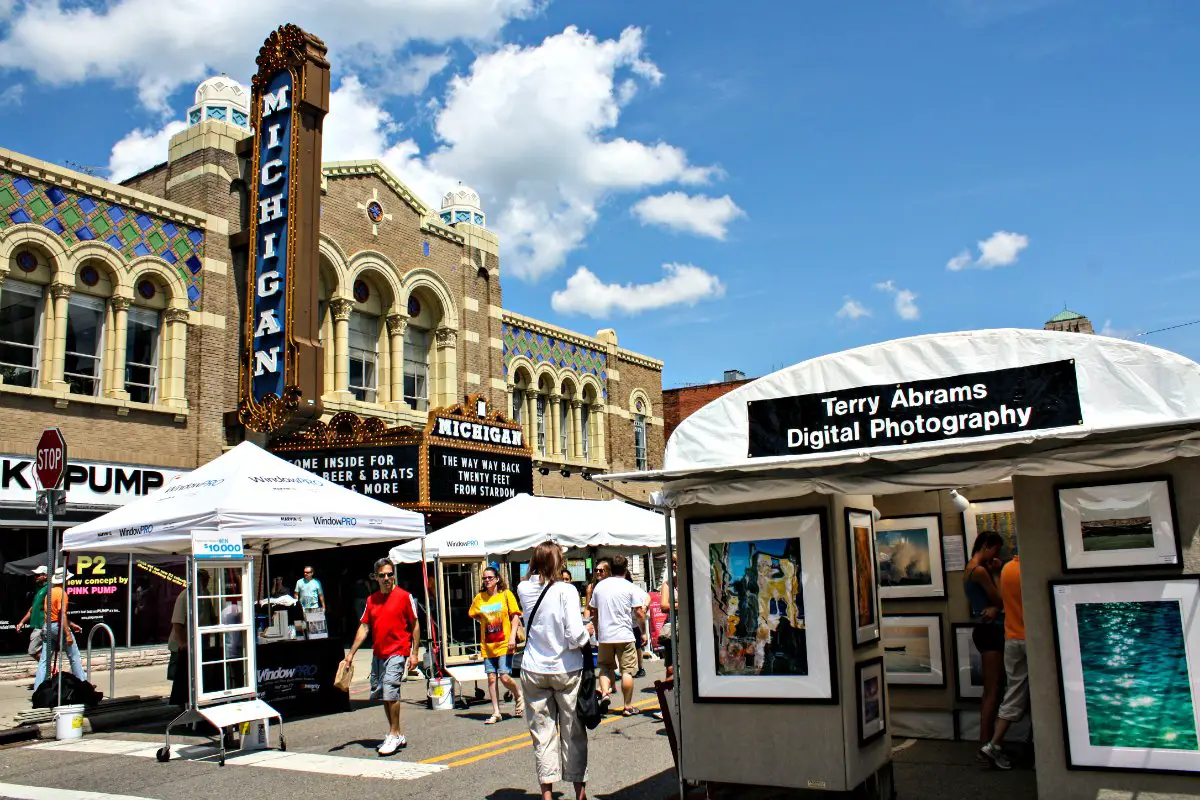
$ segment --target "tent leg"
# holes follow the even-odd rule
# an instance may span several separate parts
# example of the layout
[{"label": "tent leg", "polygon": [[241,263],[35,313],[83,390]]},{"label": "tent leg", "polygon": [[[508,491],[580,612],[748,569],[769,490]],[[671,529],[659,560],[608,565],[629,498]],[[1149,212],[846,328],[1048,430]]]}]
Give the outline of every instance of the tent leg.
[{"label": "tent leg", "polygon": [[429,643],[430,664],[428,680],[432,680],[437,666],[434,662],[434,630],[432,624],[432,614],[430,606],[429,581],[426,558],[426,548],[425,537],[421,538],[421,570],[425,605],[426,627],[426,633]]},{"label": "tent leg", "polygon": [[[676,605],[672,596],[668,603],[672,633],[672,661],[674,665],[674,676],[672,689],[674,706],[678,716],[675,727],[681,733],[677,740],[677,772],[679,799],[685,798],[685,782],[682,775],[683,755],[682,722],[681,718],[682,712],[680,701],[680,679],[681,661],[678,647],[679,633],[677,624]],[[669,508],[664,510],[664,522],[667,560],[668,588],[673,594],[677,593],[676,582],[679,576],[671,574],[671,565],[674,552],[674,543],[672,533],[672,521],[673,513]],[[670,709],[665,711],[669,715]]]}]

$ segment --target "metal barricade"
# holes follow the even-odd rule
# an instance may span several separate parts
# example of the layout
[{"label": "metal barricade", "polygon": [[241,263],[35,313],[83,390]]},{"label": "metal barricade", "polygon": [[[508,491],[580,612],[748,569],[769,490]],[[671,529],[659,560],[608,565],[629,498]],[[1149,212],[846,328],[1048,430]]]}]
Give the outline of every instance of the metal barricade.
[{"label": "metal barricade", "polygon": [[113,631],[107,624],[97,623],[91,629],[88,636],[86,662],[86,670],[89,681],[91,680],[92,640],[97,631],[103,629],[108,635],[110,640],[109,657],[109,688],[108,699],[113,699],[115,695],[115,637]]}]

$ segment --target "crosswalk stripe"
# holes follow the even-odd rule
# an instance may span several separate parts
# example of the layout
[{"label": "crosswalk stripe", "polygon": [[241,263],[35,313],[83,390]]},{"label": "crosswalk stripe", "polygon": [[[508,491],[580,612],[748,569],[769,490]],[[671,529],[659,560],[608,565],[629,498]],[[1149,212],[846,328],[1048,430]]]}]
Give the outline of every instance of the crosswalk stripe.
[{"label": "crosswalk stripe", "polygon": [[147,800],[149,799],[134,796],[44,787],[22,785],[6,783],[0,783],[0,798],[5,798],[11,800]]},{"label": "crosswalk stripe", "polygon": [[[407,762],[394,759],[370,759],[301,752],[284,752],[276,750],[264,750],[245,753],[227,754],[226,764],[348,777],[358,777],[388,780],[414,780],[449,768],[444,765]],[[155,758],[159,747],[149,742],[92,738],[50,742],[29,745],[29,749],[39,749],[100,755],[124,755],[142,758]],[[172,758],[182,760],[211,759],[217,751],[211,746],[194,745],[172,749]]]}]

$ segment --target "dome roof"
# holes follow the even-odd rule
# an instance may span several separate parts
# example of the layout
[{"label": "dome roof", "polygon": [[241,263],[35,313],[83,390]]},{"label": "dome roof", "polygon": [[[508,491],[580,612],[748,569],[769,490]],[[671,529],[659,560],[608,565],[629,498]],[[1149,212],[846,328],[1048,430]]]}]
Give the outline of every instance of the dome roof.
[{"label": "dome roof", "polygon": [[1085,316],[1065,308],[1049,320],[1048,323],[1064,322],[1085,319]]},{"label": "dome roof", "polygon": [[220,75],[208,79],[199,84],[195,93],[195,104],[210,103],[216,102],[229,104],[245,111],[249,106],[249,92],[243,85],[225,75]]},{"label": "dome roof", "polygon": [[456,188],[449,191],[443,196],[442,205],[443,210],[454,206],[464,206],[481,210],[480,198],[478,193],[474,190],[460,181]]}]

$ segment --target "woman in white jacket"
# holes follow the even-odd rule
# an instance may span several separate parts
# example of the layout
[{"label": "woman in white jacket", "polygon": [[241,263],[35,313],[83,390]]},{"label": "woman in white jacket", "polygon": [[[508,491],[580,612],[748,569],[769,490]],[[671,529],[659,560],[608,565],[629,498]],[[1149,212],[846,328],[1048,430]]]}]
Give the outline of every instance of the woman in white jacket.
[{"label": "woman in white jacket", "polygon": [[530,562],[527,578],[518,585],[517,594],[525,622],[527,638],[521,668],[522,689],[525,699],[525,716],[533,741],[537,773],[543,800],[551,800],[554,782],[565,780],[574,784],[575,800],[586,800],[587,760],[587,730],[576,714],[576,706],[584,664],[580,648],[588,643],[593,627],[583,622],[579,592],[572,584],[562,581],[563,559],[561,549],[551,541],[537,546]]}]

